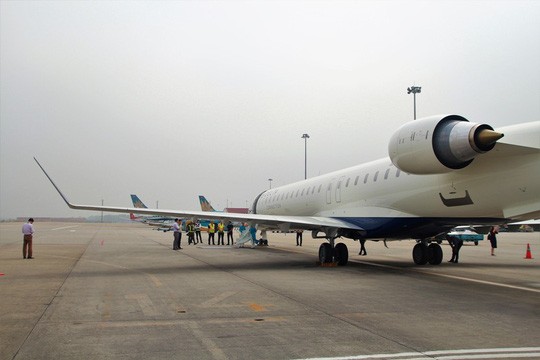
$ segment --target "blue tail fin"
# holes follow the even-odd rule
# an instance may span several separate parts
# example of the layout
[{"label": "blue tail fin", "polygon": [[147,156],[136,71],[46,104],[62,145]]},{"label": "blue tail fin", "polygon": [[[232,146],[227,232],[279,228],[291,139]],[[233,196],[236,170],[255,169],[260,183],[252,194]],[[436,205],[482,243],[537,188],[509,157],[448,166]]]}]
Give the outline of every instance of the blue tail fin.
[{"label": "blue tail fin", "polygon": [[139,199],[137,195],[131,194],[131,198],[133,203],[133,206],[136,208],[147,208],[147,206]]},{"label": "blue tail fin", "polygon": [[203,211],[214,212],[216,211],[211,205],[205,197],[201,195],[199,195],[199,199],[202,212]]}]

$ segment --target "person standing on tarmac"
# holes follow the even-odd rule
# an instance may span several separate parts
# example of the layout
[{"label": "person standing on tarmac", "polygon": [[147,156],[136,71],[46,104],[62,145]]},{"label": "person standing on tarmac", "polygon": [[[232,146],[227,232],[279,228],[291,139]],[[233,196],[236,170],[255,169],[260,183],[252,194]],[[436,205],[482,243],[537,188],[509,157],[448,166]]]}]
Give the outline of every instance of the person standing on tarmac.
[{"label": "person standing on tarmac", "polygon": [[250,234],[252,242],[252,244],[251,248],[255,248],[259,243],[259,242],[256,238],[257,229],[256,228],[254,225],[251,225],[249,229]]},{"label": "person standing on tarmac", "polygon": [[227,245],[234,245],[233,237],[233,233],[234,225],[229,221],[227,225]]},{"label": "person standing on tarmac", "polygon": [[195,245],[195,239],[194,235],[195,231],[195,227],[192,221],[189,221],[186,227],[187,234],[188,238],[188,245],[191,244]]},{"label": "person standing on tarmac", "polygon": [[181,228],[181,220],[177,218],[176,218],[173,224],[173,233],[174,237],[173,244],[173,250],[177,250],[182,249],[181,246],[181,235],[182,237]]},{"label": "person standing on tarmac", "polygon": [[23,259],[33,259],[33,254],[32,245],[34,229],[33,226],[34,219],[30,218],[27,223],[26,223],[22,226],[23,240]]},{"label": "person standing on tarmac", "polygon": [[366,239],[364,238],[360,238],[362,239],[359,239],[360,244],[360,248],[359,255],[363,255],[363,256],[367,255],[366,249],[365,246]]},{"label": "person standing on tarmac", "polygon": [[495,256],[495,250],[497,247],[497,243],[496,234],[498,234],[498,227],[495,226],[491,227],[491,228],[487,237],[490,241],[491,247],[491,256]]},{"label": "person standing on tarmac", "polygon": [[210,245],[210,240],[212,241],[212,245],[215,245],[214,234],[216,230],[215,224],[213,222],[209,222],[208,227],[208,245]]},{"label": "person standing on tarmac", "polygon": [[218,234],[218,245],[224,245],[224,231],[225,227],[222,221],[221,220],[217,226]]},{"label": "person standing on tarmac", "polygon": [[202,244],[201,230],[201,226],[199,221],[198,220],[195,224],[195,237],[196,243],[200,243]]},{"label": "person standing on tarmac", "polygon": [[296,246],[302,246],[302,242],[303,230],[299,230],[301,229],[297,230],[296,231]]}]

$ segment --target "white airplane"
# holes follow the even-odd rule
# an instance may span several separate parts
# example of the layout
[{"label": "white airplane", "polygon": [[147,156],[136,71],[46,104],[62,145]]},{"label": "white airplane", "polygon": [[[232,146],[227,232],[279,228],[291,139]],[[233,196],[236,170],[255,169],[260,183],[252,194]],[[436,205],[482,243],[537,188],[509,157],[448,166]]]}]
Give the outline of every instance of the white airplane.
[{"label": "white airplane", "polygon": [[389,157],[264,191],[255,198],[250,214],[154,209],[143,209],[71,204],[38,162],[40,167],[69,207],[73,209],[146,214],[240,221],[258,226],[264,239],[267,229],[291,230],[300,229],[312,231],[312,237],[327,240],[319,247],[319,260],[324,263],[333,261],[344,266],[348,260],[348,250],[344,243],[335,243],[336,239],[342,237],[354,239],[383,240],[417,239],[411,255],[416,264],[440,264],[443,257],[441,246],[432,241],[437,234],[445,233],[457,225],[470,224],[492,225],[540,217],[540,121],[504,127],[494,131],[490,125],[473,123],[458,115],[439,115],[412,121],[405,124],[393,134],[388,145]]}]

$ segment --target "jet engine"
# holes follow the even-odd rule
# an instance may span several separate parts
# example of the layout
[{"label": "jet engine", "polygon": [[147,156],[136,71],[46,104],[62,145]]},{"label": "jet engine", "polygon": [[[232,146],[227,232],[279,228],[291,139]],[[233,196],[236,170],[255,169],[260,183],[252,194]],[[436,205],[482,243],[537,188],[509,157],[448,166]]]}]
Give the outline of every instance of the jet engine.
[{"label": "jet engine", "polygon": [[440,115],[411,121],[400,127],[392,136],[388,147],[389,155],[394,165],[405,172],[413,174],[433,174],[449,172],[453,170],[461,169],[471,164],[475,157],[493,149],[497,140],[505,135],[494,131],[490,125],[473,123],[458,115]]}]

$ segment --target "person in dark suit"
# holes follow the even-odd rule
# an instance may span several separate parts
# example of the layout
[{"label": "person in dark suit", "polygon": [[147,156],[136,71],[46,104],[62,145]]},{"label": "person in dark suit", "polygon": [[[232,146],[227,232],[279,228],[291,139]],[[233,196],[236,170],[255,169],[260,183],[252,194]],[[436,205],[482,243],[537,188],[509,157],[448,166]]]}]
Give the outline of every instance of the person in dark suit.
[{"label": "person in dark suit", "polygon": [[367,255],[367,254],[365,246],[366,239],[362,238],[363,239],[359,239],[360,245],[361,246],[360,249],[359,255],[363,255],[363,256]]},{"label": "person in dark suit", "polygon": [[453,236],[449,236],[447,239],[452,249],[452,256],[450,262],[454,263],[458,263],[459,256],[459,252],[463,244],[463,240],[460,238]]}]

